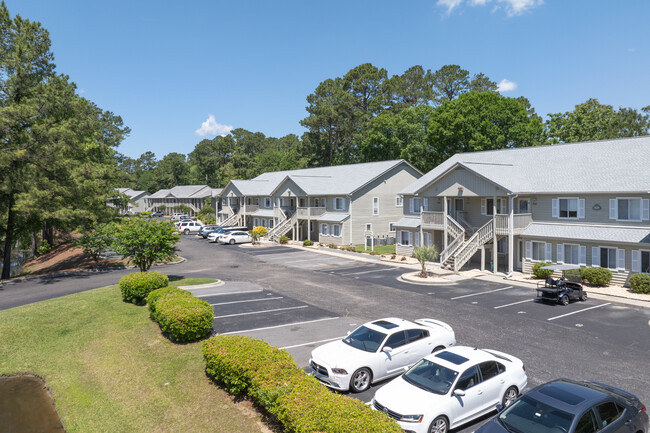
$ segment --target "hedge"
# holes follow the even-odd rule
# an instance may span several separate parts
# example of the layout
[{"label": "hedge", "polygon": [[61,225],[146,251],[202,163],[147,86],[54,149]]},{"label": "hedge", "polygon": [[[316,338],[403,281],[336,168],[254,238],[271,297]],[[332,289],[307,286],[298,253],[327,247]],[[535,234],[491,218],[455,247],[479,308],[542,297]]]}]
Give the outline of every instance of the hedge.
[{"label": "hedge", "polygon": [[203,354],[206,365],[206,373],[224,387],[228,392],[238,395],[247,395],[282,423],[286,432],[303,433],[320,432],[345,433],[360,433],[401,432],[399,425],[381,412],[372,411],[358,400],[329,391],[323,385],[299,368],[288,353],[263,341],[244,336],[220,335],[203,342]]},{"label": "hedge", "polygon": [[532,270],[533,274],[536,278],[543,279],[545,279],[549,277],[553,274],[553,270],[541,269],[541,267],[548,266],[554,264],[551,262],[539,262],[534,265]]},{"label": "hedge", "polygon": [[158,299],[153,302],[155,312],[153,315],[160,326],[162,332],[168,335],[172,341],[181,342],[193,341],[204,337],[211,331],[214,314],[212,306],[208,303],[190,295],[176,291],[171,291],[161,295]]},{"label": "hedge", "polygon": [[582,268],[581,271],[582,278],[588,281],[591,285],[598,286],[605,286],[609,284],[612,278],[612,273],[610,269],[599,267],[588,267],[586,268]]},{"label": "hedge", "polygon": [[124,301],[133,303],[137,305],[144,305],[146,298],[151,291],[167,286],[169,281],[167,276],[158,272],[137,272],[126,275],[119,280],[119,285],[122,295]]},{"label": "hedge", "polygon": [[630,276],[630,283],[632,291],[636,293],[650,293],[650,275],[638,273]]},{"label": "hedge", "polygon": [[289,241],[290,240],[289,237],[285,236],[281,236],[279,240],[279,243],[282,244],[287,244]]},{"label": "hedge", "polygon": [[310,240],[304,240],[303,242],[303,246],[313,246],[314,244],[314,242]]},{"label": "hedge", "polygon": [[176,293],[183,294],[186,296],[194,296],[189,292],[174,286],[170,287],[166,287],[154,290],[150,292],[146,299],[147,304],[150,312],[150,318],[155,321],[158,322],[156,306],[157,301],[163,296],[169,293]]}]

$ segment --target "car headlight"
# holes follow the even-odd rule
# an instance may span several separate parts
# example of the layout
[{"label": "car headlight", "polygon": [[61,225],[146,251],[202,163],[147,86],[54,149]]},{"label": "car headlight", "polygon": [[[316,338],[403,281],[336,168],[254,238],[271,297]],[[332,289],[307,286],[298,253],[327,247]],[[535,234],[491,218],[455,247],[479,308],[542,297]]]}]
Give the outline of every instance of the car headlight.
[{"label": "car headlight", "polygon": [[332,368],[332,373],[337,374],[343,375],[347,375],[348,374],[346,370],[344,369],[336,368]]},{"label": "car headlight", "polygon": [[400,421],[407,422],[418,423],[422,422],[423,418],[423,415],[402,415],[400,419]]}]

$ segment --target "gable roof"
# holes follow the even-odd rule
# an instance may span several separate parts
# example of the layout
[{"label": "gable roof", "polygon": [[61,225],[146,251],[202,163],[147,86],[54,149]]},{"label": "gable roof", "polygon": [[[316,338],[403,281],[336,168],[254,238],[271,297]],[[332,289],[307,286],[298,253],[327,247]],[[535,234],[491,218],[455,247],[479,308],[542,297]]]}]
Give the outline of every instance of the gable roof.
[{"label": "gable roof", "polygon": [[135,200],[136,200],[142,197],[142,196],[149,195],[147,191],[140,191],[134,190],[130,188],[117,188],[115,189],[118,193],[127,195],[130,199]]},{"label": "gable roof", "polygon": [[212,197],[214,189],[206,185],[187,185],[185,186],[176,186],[170,189],[162,189],[151,195],[147,198],[165,198],[169,197],[176,198],[199,198]]},{"label": "gable roof", "polygon": [[456,154],[401,191],[402,195],[414,195],[419,193],[446,173],[458,167],[462,167],[498,185],[508,192],[521,194],[532,193],[568,193],[649,192],[650,185],[650,136],[532,147]]}]

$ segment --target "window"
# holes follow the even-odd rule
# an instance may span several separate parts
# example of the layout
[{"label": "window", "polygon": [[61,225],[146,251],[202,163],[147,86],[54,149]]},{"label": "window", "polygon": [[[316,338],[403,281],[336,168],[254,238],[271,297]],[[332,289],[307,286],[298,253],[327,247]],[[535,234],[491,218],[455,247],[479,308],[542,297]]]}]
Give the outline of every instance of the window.
[{"label": "window", "polygon": [[403,246],[407,246],[411,245],[412,233],[408,231],[400,231],[398,234],[398,243]]},{"label": "window", "polygon": [[299,198],[299,207],[306,207],[305,204],[305,199],[303,198]]},{"label": "window", "polygon": [[[483,198],[481,201],[481,215],[493,215],[494,209],[494,199],[490,199]],[[507,207],[505,198],[497,199],[496,206],[496,210],[497,214],[503,214],[507,213]]]},{"label": "window", "polygon": [[518,213],[522,214],[523,213],[530,213],[530,199],[519,199],[519,206]]},{"label": "window", "polygon": [[411,213],[418,214],[420,213],[421,205],[421,198],[411,198],[410,202],[411,204],[410,209]]},{"label": "window", "polygon": [[280,206],[284,207],[287,206],[287,199],[285,197],[281,197],[280,200]]},{"label": "window", "polygon": [[372,224],[370,223],[366,223],[365,226],[365,231],[372,231]]},{"label": "window", "polygon": [[631,198],[629,199],[617,199],[617,220],[630,221],[641,221],[641,198]]},{"label": "window", "polygon": [[256,227],[260,226],[259,221],[259,219],[255,218],[254,219],[254,226]]},{"label": "window", "polygon": [[320,203],[318,198],[313,199],[314,207],[320,207]]},{"label": "window", "polygon": [[600,416],[603,426],[604,427],[610,424],[618,419],[621,415],[624,409],[613,402],[607,402],[596,406],[596,410]]},{"label": "window", "polygon": [[423,235],[424,246],[431,246],[433,245],[432,238],[432,233],[426,232],[424,232]]},{"label": "window", "polygon": [[378,216],[379,214],[379,197],[373,197],[373,216]]},{"label": "window", "polygon": [[[605,268],[613,269],[617,269],[617,248],[599,247],[593,247],[597,255],[596,257],[592,257],[592,264]],[[599,263],[595,264],[597,259],[599,259]]]},{"label": "window", "polygon": [[551,260],[551,257],[547,257],[546,250],[547,252],[546,242],[528,241],[526,244],[527,252],[526,257],[534,261],[540,261]]},{"label": "window", "polygon": [[650,251],[644,250],[633,250],[632,253],[631,268],[632,272],[650,273]]},{"label": "window", "polygon": [[580,264],[580,256],[579,245],[571,244],[562,244],[557,246],[559,248],[563,247],[563,260],[560,260],[560,257],[558,257],[558,261],[561,261],[566,264]]},{"label": "window", "polygon": [[336,197],[334,200],[334,210],[345,210],[345,199],[342,197]]},{"label": "window", "polygon": [[321,224],[320,227],[320,234],[325,236],[329,235],[329,224]]},{"label": "window", "polygon": [[581,417],[577,424],[576,428],[575,433],[595,433],[598,429],[597,423],[593,411],[590,409]]},{"label": "window", "polygon": [[461,376],[456,386],[456,389],[466,390],[478,384],[479,382],[478,370],[477,366],[473,366],[464,372]]},{"label": "window", "polygon": [[395,232],[395,224],[394,222],[390,222],[389,225],[389,232]]},{"label": "window", "polygon": [[479,368],[481,372],[482,380],[485,381],[497,376],[499,374],[499,370],[496,361],[487,361],[489,362],[484,362],[479,365]]},{"label": "window", "polygon": [[339,224],[334,224],[331,226],[332,230],[332,236],[336,237],[340,237],[341,235],[341,225]]},{"label": "window", "polygon": [[650,273],[650,252],[648,251],[642,251],[641,254],[641,272],[648,273]]},{"label": "window", "polygon": [[401,196],[396,196],[395,201],[395,206],[398,207],[403,207],[403,197]]},{"label": "window", "polygon": [[272,201],[270,197],[266,197],[264,200],[264,204],[265,208],[272,208]]},{"label": "window", "polygon": [[411,329],[406,331],[408,342],[409,343],[425,338],[429,337],[429,332],[425,330],[419,329]]},{"label": "window", "polygon": [[407,340],[404,331],[399,331],[392,335],[387,339],[385,344],[384,347],[389,347],[393,349],[405,345]]},{"label": "window", "polygon": [[585,217],[585,199],[573,198],[557,198],[552,200],[552,217],[562,219],[576,219]]}]

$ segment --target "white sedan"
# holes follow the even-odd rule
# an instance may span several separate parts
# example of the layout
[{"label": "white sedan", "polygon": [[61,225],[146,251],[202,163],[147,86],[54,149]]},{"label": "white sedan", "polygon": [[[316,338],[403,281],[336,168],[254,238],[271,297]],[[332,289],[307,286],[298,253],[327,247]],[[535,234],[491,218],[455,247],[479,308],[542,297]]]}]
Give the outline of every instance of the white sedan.
[{"label": "white sedan", "polygon": [[399,425],[408,433],[447,433],[448,431],[495,410],[497,403],[507,407],[527,385],[527,377],[523,362],[515,357],[498,351],[460,346],[452,348],[429,355],[416,364],[403,375],[395,379],[377,391],[372,402],[373,408],[384,412],[398,421]]},{"label": "white sedan", "polygon": [[218,243],[223,244],[249,243],[252,242],[252,239],[248,232],[240,231],[230,231],[232,232],[222,233],[217,239]]},{"label": "white sedan", "polygon": [[312,351],[310,362],[313,376],[329,387],[342,391],[362,392],[368,388],[370,384],[403,373],[407,367],[414,364],[425,356],[456,344],[454,330],[445,323],[431,319],[418,319],[413,322],[397,318],[386,318],[366,323],[356,329],[343,339],[325,344]]}]

